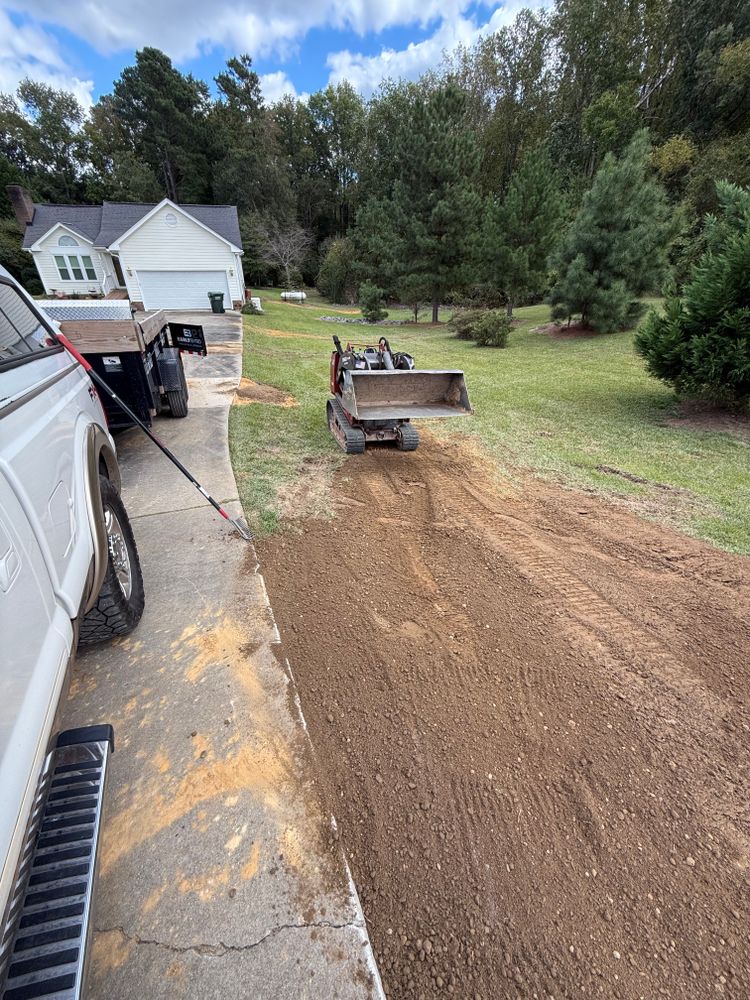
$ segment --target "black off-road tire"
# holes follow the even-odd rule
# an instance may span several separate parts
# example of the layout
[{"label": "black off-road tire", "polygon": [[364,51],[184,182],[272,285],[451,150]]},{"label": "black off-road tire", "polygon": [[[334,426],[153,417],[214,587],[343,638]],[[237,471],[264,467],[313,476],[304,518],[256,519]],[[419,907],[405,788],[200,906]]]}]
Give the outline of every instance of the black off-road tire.
[{"label": "black off-road tire", "polygon": [[172,416],[178,418],[186,417],[188,414],[188,399],[187,388],[177,390],[167,391],[166,394],[168,405]]},{"label": "black off-road tire", "polygon": [[169,409],[173,418],[183,418],[187,416],[189,395],[186,377],[181,356],[179,356],[179,373],[180,385],[179,389],[167,390],[165,394]]},{"label": "black off-road tire", "polygon": [[108,536],[109,555],[106,573],[95,604],[86,614],[80,624],[79,641],[81,645],[92,644],[128,634],[137,626],[143,613],[145,600],[142,573],[132,529],[122,500],[111,482],[105,476],[99,476],[100,488],[103,507],[106,515],[108,510],[113,515],[120,528],[118,536],[127,553],[131,591],[126,596],[113,559],[113,548]]},{"label": "black off-road tire", "polygon": [[402,425],[398,428],[397,449],[405,451],[412,451],[416,450],[419,444],[419,435],[416,429],[407,423]]}]

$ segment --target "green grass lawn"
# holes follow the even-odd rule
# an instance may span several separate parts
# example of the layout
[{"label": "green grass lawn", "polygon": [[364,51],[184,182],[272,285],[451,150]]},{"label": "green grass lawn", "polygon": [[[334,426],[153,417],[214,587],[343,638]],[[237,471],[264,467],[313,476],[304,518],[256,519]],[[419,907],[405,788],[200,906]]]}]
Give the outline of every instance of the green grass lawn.
[{"label": "green grass lawn", "polygon": [[[638,510],[731,551],[750,554],[750,444],[733,434],[671,426],[668,421],[679,413],[673,392],[648,376],[633,348],[631,333],[558,340],[534,329],[550,319],[546,305],[517,310],[518,323],[505,350],[482,348],[455,339],[447,329],[422,323],[385,331],[395,348],[413,353],[419,367],[464,369],[475,415],[467,419],[430,423],[441,436],[467,434],[479,439],[505,476],[520,476],[527,470],[554,481],[621,497]],[[339,311],[313,294],[303,307],[280,302],[277,292],[261,292],[266,315],[245,318],[244,375],[292,393],[300,406],[286,409],[258,403],[231,409],[229,442],[245,511],[257,530],[264,534],[277,528],[280,511],[298,502],[301,513],[325,509],[325,497],[315,493],[313,500],[298,488],[311,468],[325,478],[344,458],[325,426],[325,402],[328,397],[328,365],[332,334],[364,340],[364,330],[322,322],[318,317]],[[603,465],[646,481],[639,483],[599,468]],[[390,318],[409,318],[405,311],[391,311]],[[375,328],[367,339],[376,340],[381,331]]]}]

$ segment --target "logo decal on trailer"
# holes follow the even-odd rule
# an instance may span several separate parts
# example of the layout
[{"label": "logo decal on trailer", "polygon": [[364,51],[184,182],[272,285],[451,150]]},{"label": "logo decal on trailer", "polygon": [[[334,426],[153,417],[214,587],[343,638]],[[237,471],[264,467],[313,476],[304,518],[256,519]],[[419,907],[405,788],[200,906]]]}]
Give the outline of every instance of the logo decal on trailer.
[{"label": "logo decal on trailer", "polygon": [[189,325],[171,322],[169,326],[173,344],[182,352],[203,356],[207,356],[207,351],[203,329],[201,325]]}]

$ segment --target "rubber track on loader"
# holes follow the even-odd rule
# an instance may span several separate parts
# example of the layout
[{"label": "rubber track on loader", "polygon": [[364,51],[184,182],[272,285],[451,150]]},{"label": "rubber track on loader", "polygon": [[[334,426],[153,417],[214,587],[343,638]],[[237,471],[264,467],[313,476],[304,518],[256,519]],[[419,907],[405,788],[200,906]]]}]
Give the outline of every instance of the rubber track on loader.
[{"label": "rubber track on loader", "polygon": [[397,449],[404,451],[412,451],[416,450],[419,444],[419,435],[416,429],[408,423],[400,425],[398,430],[399,434],[397,442]]},{"label": "rubber track on loader", "polygon": [[[360,454],[364,452],[366,444],[364,432],[360,429],[351,426],[338,399],[334,398],[328,401],[329,413],[329,425],[338,443],[347,454]],[[340,435],[336,434],[332,425],[332,419],[340,431]],[[344,440],[340,440],[342,435]]]}]

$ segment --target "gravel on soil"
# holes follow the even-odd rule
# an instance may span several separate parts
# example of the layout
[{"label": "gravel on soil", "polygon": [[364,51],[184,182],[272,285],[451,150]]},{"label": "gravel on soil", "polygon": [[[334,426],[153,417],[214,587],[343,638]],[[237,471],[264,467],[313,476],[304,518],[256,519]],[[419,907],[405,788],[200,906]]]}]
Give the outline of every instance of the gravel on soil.
[{"label": "gravel on soil", "polygon": [[749,997],[750,993],[750,817],[748,790],[750,755],[750,563],[641,520],[598,498],[536,482],[497,483],[475,457],[457,445],[442,449],[430,438],[414,455],[378,449],[345,463],[334,479],[336,518],[298,522],[259,545],[260,558],[338,829],[358,889],[389,998],[661,998]]}]

